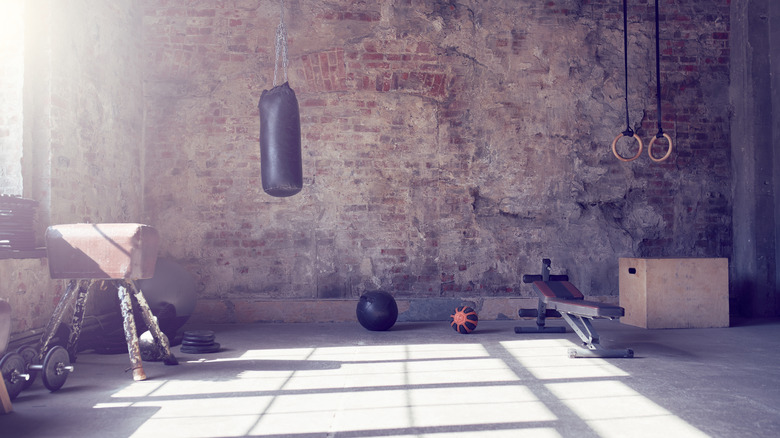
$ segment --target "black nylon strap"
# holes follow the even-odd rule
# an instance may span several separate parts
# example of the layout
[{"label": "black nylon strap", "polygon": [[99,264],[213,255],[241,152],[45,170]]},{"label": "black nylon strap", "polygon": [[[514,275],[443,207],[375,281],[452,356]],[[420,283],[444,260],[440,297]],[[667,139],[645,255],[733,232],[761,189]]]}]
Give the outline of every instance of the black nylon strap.
[{"label": "black nylon strap", "polygon": [[633,136],[634,133],[630,126],[628,95],[628,52],[627,11],[627,0],[623,0],[624,43],[624,61],[625,83],[625,93],[626,115],[626,129],[623,133],[624,136]]},{"label": "black nylon strap", "polygon": [[657,88],[656,92],[657,102],[657,119],[658,131],[656,135],[657,139],[663,137],[662,122],[661,84],[660,69],[660,40],[659,7],[659,0],[655,0],[655,10],[656,50],[656,68]]}]

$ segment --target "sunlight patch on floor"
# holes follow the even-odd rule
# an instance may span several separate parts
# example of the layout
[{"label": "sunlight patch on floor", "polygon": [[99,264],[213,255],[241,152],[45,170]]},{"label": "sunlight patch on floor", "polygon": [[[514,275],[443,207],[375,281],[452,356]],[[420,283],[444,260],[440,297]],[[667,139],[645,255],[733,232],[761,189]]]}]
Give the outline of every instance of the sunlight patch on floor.
[{"label": "sunlight patch on floor", "polygon": [[[600,437],[639,436],[649,430],[657,437],[660,429],[668,436],[705,436],[699,431],[617,379],[631,376],[606,359],[570,359],[566,353],[572,342],[559,339],[507,340],[500,343],[509,356],[493,357],[481,344],[364,346],[262,350],[250,350],[236,358],[221,358],[188,362],[187,367],[214,367],[214,377],[207,379],[182,379],[135,382],[115,393],[112,402],[97,404],[95,408],[152,408],[151,417],[141,425],[133,436],[200,437],[223,436],[337,436],[341,435],[456,437],[497,436],[559,438],[563,435],[558,415],[548,404],[552,397],[560,401],[552,406],[569,408],[562,415],[577,415]],[[522,366],[529,373],[521,378],[509,364]],[[545,388],[544,398],[533,392],[534,388]],[[527,386],[528,378],[539,384]]]},{"label": "sunlight patch on floor", "polygon": [[[137,436],[151,436],[164,433],[168,436],[186,436],[190,437],[213,436],[212,423],[225,424],[218,436],[234,436],[249,435],[270,436],[343,432],[401,430],[419,428],[489,426],[524,423],[554,422],[557,418],[528,388],[518,385],[485,387],[407,389],[303,394],[289,394],[272,397],[243,397],[138,402],[133,406],[161,408],[137,431]],[[191,418],[193,412],[209,413]]]},{"label": "sunlight patch on floor", "polygon": [[552,383],[545,385],[550,391],[604,438],[625,437],[628,430],[632,437],[658,436],[695,438],[708,436],[620,381],[588,381],[582,382]]},{"label": "sunlight patch on floor", "polygon": [[147,381],[141,382],[135,382],[123,390],[116,393],[112,396],[117,398],[136,397],[173,397],[207,395],[253,393],[260,391],[279,391],[288,381],[295,371],[266,371],[254,373],[250,372],[241,372],[229,378],[221,378],[190,380],[184,379],[180,380],[152,381],[157,385],[151,386],[146,386]]},{"label": "sunlight patch on floor", "polygon": [[[148,400],[132,403],[133,407],[155,407],[160,409],[137,430],[135,436],[195,437],[256,435],[269,436],[363,431],[376,432],[391,430],[422,429],[457,426],[470,429],[474,432],[482,426],[486,428],[512,426],[516,437],[521,423],[555,422],[557,418],[526,386],[514,384],[489,386],[428,388],[289,394],[269,396],[209,397],[168,400]],[[545,428],[533,428],[533,436],[548,437],[560,436]]]},{"label": "sunlight patch on floor", "polygon": [[568,357],[568,348],[581,347],[565,339],[532,339],[500,342],[502,346],[508,351],[531,373],[538,379],[545,380],[583,378],[600,378],[629,376],[626,372],[604,359],[597,358],[573,359]]},{"label": "sunlight patch on floor", "polygon": [[311,356],[311,360],[357,361],[361,362],[421,360],[430,359],[448,359],[490,357],[482,344],[474,344],[427,344],[405,345],[359,346],[318,348]]},{"label": "sunlight patch on floor", "polygon": [[[403,435],[392,435],[393,438],[483,438],[487,435],[491,438],[563,438],[554,428],[524,428],[522,429],[492,430],[488,432],[484,430],[457,432],[449,432],[427,433]],[[387,435],[365,435],[361,434],[361,438],[370,438],[387,437]]]}]

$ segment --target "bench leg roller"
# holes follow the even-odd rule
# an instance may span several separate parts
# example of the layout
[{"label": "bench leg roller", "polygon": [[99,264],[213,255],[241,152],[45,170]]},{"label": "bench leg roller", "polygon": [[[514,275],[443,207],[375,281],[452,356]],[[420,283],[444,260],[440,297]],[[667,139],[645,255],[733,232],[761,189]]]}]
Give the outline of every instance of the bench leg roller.
[{"label": "bench leg roller", "polygon": [[606,349],[600,348],[592,349],[570,348],[567,355],[571,358],[634,358],[634,353],[632,349]]}]

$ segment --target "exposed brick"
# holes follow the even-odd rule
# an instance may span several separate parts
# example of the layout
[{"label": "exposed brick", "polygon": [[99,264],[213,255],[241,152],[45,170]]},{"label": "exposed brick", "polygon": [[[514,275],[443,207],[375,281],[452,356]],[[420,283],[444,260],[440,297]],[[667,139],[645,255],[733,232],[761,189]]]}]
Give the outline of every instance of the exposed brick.
[{"label": "exposed brick", "polygon": [[[619,29],[623,11],[613,0],[561,1],[500,0],[489,5],[412,1],[335,2],[310,10],[302,3],[286,3],[296,20],[290,23],[290,84],[296,92],[301,110],[305,185],[302,193],[286,200],[264,195],[259,183],[257,99],[273,77],[275,15],[258,16],[256,11],[236,11],[204,0],[170,1],[163,10],[144,0],[144,44],[147,91],[147,208],[165,235],[175,236],[166,250],[177,257],[196,253],[205,296],[253,294],[278,298],[319,297],[324,284],[340,284],[337,296],[354,297],[366,289],[385,288],[407,296],[503,295],[528,293],[521,281],[522,273],[535,273],[541,255],[574,262],[565,267],[576,280],[604,294],[616,294],[616,282],[609,273],[617,253],[639,252],[638,256],[710,256],[730,248],[728,151],[730,146],[727,102],[703,91],[728,87],[729,14],[728,1],[664,2],[662,53],[663,130],[675,138],[673,158],[659,165],[645,156],[633,163],[620,163],[612,157],[608,144],[621,125],[622,48],[614,30]],[[656,132],[654,61],[636,55],[632,60],[632,119],[645,143]],[[637,2],[630,8],[634,41],[650,45],[653,35],[651,2]],[[697,194],[706,187],[725,196],[695,206],[680,194],[691,188]],[[392,6],[393,14],[384,18],[380,12]]]}]

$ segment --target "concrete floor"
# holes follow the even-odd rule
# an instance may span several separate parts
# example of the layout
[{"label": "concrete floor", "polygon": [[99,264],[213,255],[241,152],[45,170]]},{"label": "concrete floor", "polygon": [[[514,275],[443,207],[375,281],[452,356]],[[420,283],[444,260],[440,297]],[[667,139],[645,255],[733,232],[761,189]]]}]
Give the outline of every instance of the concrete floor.
[{"label": "concrete floor", "polygon": [[[187,327],[215,329],[222,351],[213,354],[187,355],[174,348],[181,365],[145,362],[146,382],[132,382],[127,355],[79,354],[75,369],[61,390],[50,394],[39,380],[13,401],[14,412],[0,416],[0,437],[199,437],[232,436],[319,437],[424,436],[437,437],[486,436],[509,437],[755,437],[780,436],[780,321],[747,322],[725,329],[645,330],[610,321],[598,321],[596,325],[607,347],[632,347],[637,355],[632,359],[569,359],[565,351],[578,341],[576,334],[514,334],[514,325],[534,325],[533,321],[483,321],[472,335],[458,335],[444,322],[398,323],[388,332],[370,332],[355,324],[266,324]],[[552,319],[550,326],[564,323]]]}]

